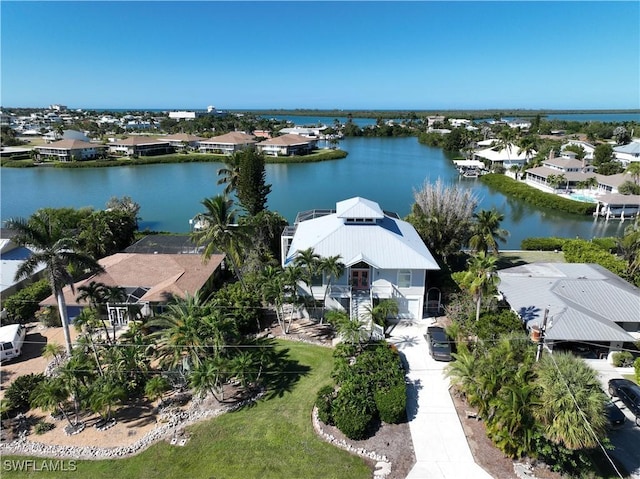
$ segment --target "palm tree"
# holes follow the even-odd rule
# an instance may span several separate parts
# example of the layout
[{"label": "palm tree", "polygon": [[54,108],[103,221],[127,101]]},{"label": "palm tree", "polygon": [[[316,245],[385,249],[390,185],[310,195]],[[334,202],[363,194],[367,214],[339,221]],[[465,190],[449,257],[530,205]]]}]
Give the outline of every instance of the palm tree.
[{"label": "palm tree", "polygon": [[75,426],[66,412],[65,403],[70,395],[63,379],[59,377],[53,377],[47,379],[38,385],[31,396],[31,404],[48,412],[52,412],[58,409],[68,422],[71,428]]},{"label": "palm tree", "polygon": [[468,270],[464,279],[470,286],[470,291],[476,302],[476,323],[479,319],[481,305],[483,297],[496,289],[500,281],[496,273],[496,266],[497,256],[488,256],[482,251],[469,258],[468,265]]},{"label": "palm tree", "polygon": [[528,164],[531,158],[535,152],[536,141],[533,136],[526,136],[521,138],[518,144],[521,151],[525,156],[526,161],[525,164]]},{"label": "palm tree", "polygon": [[372,325],[371,331],[373,331],[373,324],[381,326],[386,330],[387,322],[387,318],[398,315],[399,310],[397,301],[390,299],[382,299],[377,305],[373,306],[368,305],[365,307],[367,316],[371,319]]},{"label": "palm tree", "polygon": [[313,278],[319,274],[321,256],[314,252],[313,248],[311,247],[304,250],[298,251],[295,256],[294,265],[299,266],[303,272],[303,280],[312,293],[311,287],[312,289]]},{"label": "palm tree", "polygon": [[540,389],[541,399],[541,406],[535,410],[537,419],[542,423],[545,437],[556,444],[562,444],[572,450],[598,447],[598,441],[606,437],[607,420],[605,412],[606,396],[594,370],[579,358],[567,353],[547,355],[538,363],[536,383]]},{"label": "palm tree", "polygon": [[319,323],[322,324],[326,310],[326,302],[327,296],[331,289],[331,283],[334,278],[340,278],[343,274],[346,266],[340,261],[341,257],[340,255],[336,255],[320,259],[319,269],[323,272],[326,278],[326,283],[324,291],[323,304],[323,314]]},{"label": "palm tree", "polygon": [[47,343],[42,351],[42,356],[46,359],[50,359],[54,361],[60,361],[65,351],[64,347],[57,343]]},{"label": "palm tree", "polygon": [[300,297],[298,293],[298,283],[305,278],[305,273],[300,266],[294,264],[294,265],[285,268],[282,275],[283,299],[288,302],[291,306],[288,325],[283,332],[287,334],[293,319],[293,312],[295,307],[301,304]]},{"label": "palm tree", "polygon": [[114,382],[108,378],[104,378],[97,381],[93,384],[89,401],[91,408],[94,412],[98,412],[106,423],[110,422],[113,407],[122,401],[126,398],[126,393],[124,387],[116,382]]},{"label": "palm tree", "polygon": [[56,298],[66,344],[67,353],[71,354],[72,347],[69,326],[69,320],[63,290],[64,286],[70,285],[73,291],[73,277],[68,266],[73,266],[83,272],[87,271],[96,272],[102,270],[101,266],[92,258],[81,251],[77,240],[64,231],[49,213],[45,210],[39,210],[27,220],[22,218],[7,220],[5,227],[15,231],[16,235],[13,239],[15,243],[33,248],[33,253],[16,271],[15,280],[18,281],[31,276],[43,263],[49,279],[53,294]]},{"label": "palm tree", "polygon": [[192,240],[199,245],[206,245],[203,255],[205,260],[209,259],[216,250],[222,251],[230,262],[238,279],[246,290],[240,270],[241,254],[243,248],[249,241],[248,230],[243,226],[238,225],[236,219],[236,212],[233,206],[233,201],[222,194],[214,197],[204,199],[202,203],[206,210],[202,215],[206,226],[202,229],[192,233]]},{"label": "palm tree", "polygon": [[275,310],[278,324],[284,332],[283,306],[284,300],[283,281],[284,273],[282,269],[269,265],[267,265],[261,273],[261,293],[263,301],[273,306]]},{"label": "palm tree", "polygon": [[225,184],[224,195],[229,196],[237,190],[240,173],[240,157],[237,151],[227,158],[225,162],[225,166],[219,169],[217,173],[220,178],[218,179],[217,184],[220,185]]},{"label": "palm tree", "polygon": [[98,317],[98,311],[93,308],[83,308],[82,310],[75,320],[75,325],[76,329],[84,334],[92,350],[100,375],[104,375],[96,346],[93,340],[93,336],[95,328],[98,327],[100,321]]},{"label": "palm tree", "polygon": [[635,184],[640,184],[640,162],[636,161],[634,161],[629,164],[625,170],[625,173],[632,175]]},{"label": "palm tree", "polygon": [[[223,387],[224,381],[224,373],[226,370],[226,360],[222,358],[210,358],[199,364],[194,368],[190,375],[190,385],[194,388],[195,392],[203,396],[209,391],[217,401],[224,400],[224,391]],[[219,392],[221,396],[219,400],[218,396]]]},{"label": "palm tree", "polygon": [[197,292],[193,297],[189,295],[184,299],[180,299],[168,305],[165,313],[149,322],[149,326],[161,328],[150,335],[155,340],[156,356],[161,364],[172,369],[177,368],[189,370],[200,365],[205,354],[204,353],[208,338],[202,334],[203,320],[202,308],[205,303]]},{"label": "palm tree", "polygon": [[155,376],[149,379],[145,385],[145,394],[151,401],[155,401],[162,398],[163,394],[170,388],[169,382],[162,376]]},{"label": "palm tree", "polygon": [[506,230],[500,228],[500,222],[504,219],[504,215],[494,210],[482,210],[473,214],[475,222],[472,227],[473,234],[469,240],[469,244],[474,251],[487,253],[490,248],[495,256],[499,254],[498,241],[505,242],[506,238],[509,234]]}]

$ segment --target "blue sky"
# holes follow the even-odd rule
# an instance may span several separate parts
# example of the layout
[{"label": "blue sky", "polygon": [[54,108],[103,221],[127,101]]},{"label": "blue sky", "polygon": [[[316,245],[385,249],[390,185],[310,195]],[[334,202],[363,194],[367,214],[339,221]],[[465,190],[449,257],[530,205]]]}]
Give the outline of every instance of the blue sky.
[{"label": "blue sky", "polygon": [[560,109],[640,109],[640,2],[463,2],[459,1],[389,2],[168,2],[34,2],[1,1],[1,104],[6,107],[44,107],[57,102],[73,108],[205,108],[210,104],[222,109],[295,108],[387,109],[541,108]]}]

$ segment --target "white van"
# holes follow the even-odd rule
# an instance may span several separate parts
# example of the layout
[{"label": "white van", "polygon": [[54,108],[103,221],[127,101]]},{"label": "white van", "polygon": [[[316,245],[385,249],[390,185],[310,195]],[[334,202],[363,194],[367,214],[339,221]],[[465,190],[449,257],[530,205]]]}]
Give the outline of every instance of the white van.
[{"label": "white van", "polygon": [[20,324],[9,325],[0,327],[0,361],[3,361],[15,358],[20,356],[26,332],[24,325]]}]

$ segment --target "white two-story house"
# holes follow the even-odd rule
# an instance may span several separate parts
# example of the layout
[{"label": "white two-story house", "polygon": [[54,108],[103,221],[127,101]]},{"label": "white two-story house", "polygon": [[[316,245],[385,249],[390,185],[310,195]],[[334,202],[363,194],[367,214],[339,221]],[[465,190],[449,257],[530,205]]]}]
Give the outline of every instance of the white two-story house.
[{"label": "white two-story house", "polygon": [[427,285],[427,272],[441,269],[412,225],[400,219],[397,214],[383,211],[376,202],[358,196],[336,203],[336,210],[312,210],[299,213],[293,226],[284,230],[282,237],[282,266],[287,267],[293,264],[299,252],[310,248],[323,259],[337,255],[345,266],[343,275],[328,282],[326,276],[310,287],[301,283],[299,287],[305,295],[312,296],[317,300],[324,300],[326,291],[326,308],[346,311],[354,318],[360,317],[359,311],[381,299],[394,299],[398,304],[400,318],[422,319]]}]

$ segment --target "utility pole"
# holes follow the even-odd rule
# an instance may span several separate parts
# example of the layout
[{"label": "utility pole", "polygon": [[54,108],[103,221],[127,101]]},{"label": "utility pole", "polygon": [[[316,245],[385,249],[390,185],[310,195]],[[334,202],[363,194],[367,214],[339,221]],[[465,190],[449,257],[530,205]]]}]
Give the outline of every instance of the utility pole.
[{"label": "utility pole", "polygon": [[540,335],[537,347],[536,358],[536,362],[539,361],[542,354],[544,343],[544,339],[549,310],[545,307],[543,321],[542,325],[540,329]]}]

